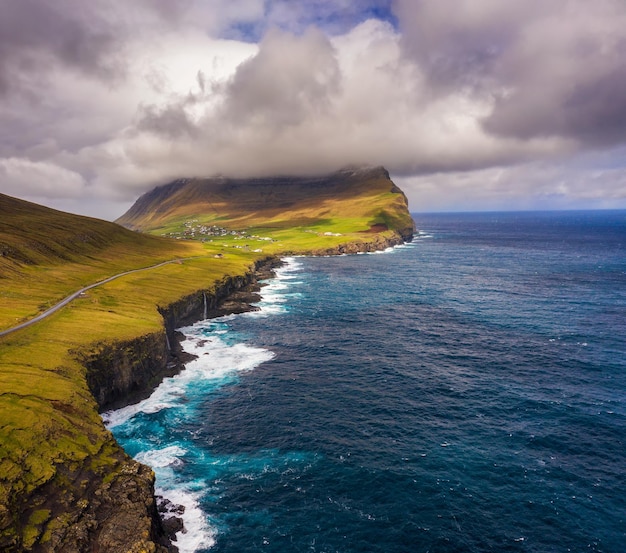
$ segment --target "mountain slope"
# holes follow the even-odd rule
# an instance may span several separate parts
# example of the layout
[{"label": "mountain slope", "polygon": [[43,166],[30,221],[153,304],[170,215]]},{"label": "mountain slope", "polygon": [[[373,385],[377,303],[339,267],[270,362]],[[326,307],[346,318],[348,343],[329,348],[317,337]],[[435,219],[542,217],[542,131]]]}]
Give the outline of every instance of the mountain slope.
[{"label": "mountain slope", "polygon": [[12,197],[0,193],[0,279],[29,266],[54,265],[62,263],[87,261],[96,257],[101,258],[103,253],[112,248],[123,250],[129,253],[171,251],[172,246],[161,241],[134,233],[116,224],[92,218],[62,212]]},{"label": "mountain slope", "polygon": [[199,246],[140,234],[113,223],[63,212],[0,194],[0,331],[33,317],[76,290],[117,273],[148,266],[164,261],[197,254]]},{"label": "mountain slope", "polygon": [[314,177],[281,177],[250,179],[229,179],[220,177],[207,179],[180,179],[144,194],[117,222],[129,228],[154,233],[174,232],[181,229],[184,222],[192,219],[209,224],[218,223],[229,229],[264,228],[284,228],[298,226],[328,226],[340,219],[352,221],[352,232],[393,229],[407,238],[413,233],[413,223],[409,214],[407,200],[401,190],[390,180],[388,172],[382,167],[340,171],[329,175]]}]

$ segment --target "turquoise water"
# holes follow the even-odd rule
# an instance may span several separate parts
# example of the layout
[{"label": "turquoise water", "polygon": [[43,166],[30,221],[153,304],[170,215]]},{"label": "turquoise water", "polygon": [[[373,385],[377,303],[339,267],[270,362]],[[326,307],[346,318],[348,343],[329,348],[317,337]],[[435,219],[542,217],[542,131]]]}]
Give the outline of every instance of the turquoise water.
[{"label": "turquoise water", "polygon": [[264,290],[260,312],[204,321],[185,329],[187,350],[199,356],[179,376],[166,380],[148,401],[106,415],[113,432],[129,453],[154,467],[161,493],[185,506],[186,533],[178,535],[180,551],[251,552],[470,552],[625,551],[626,539],[626,212],[552,213],[414,215],[420,231],[412,244],[381,254],[326,258],[290,259]]}]

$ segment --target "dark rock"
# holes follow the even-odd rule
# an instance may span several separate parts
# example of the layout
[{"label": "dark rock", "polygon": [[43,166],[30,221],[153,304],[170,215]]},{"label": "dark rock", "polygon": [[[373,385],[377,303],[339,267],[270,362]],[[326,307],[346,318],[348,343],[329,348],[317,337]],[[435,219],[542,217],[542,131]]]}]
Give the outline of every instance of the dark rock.
[{"label": "dark rock", "polygon": [[184,526],[183,519],[175,516],[163,520],[163,527],[166,534],[172,541],[176,540],[175,534],[183,530]]}]

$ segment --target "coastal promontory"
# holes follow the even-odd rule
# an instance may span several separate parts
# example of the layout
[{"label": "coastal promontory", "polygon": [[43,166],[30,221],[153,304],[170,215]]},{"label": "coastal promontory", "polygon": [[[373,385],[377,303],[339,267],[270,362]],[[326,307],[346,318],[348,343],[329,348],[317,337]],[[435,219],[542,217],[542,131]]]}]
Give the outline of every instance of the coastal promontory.
[{"label": "coastal promontory", "polygon": [[[259,270],[268,270],[285,254],[325,255],[382,249],[411,239],[414,229],[406,198],[383,168],[350,168],[329,175],[300,177],[267,177],[256,179],[182,178],[145,193],[117,224],[64,213],[0,194],[0,551],[83,552],[174,551],[169,534],[176,525],[163,523],[156,507],[153,471],[128,457],[105,427],[99,412],[144,398],[164,377],[182,369],[185,360],[177,343],[177,327],[218,312],[225,300],[254,287]],[[50,312],[30,326],[22,325]]]}]

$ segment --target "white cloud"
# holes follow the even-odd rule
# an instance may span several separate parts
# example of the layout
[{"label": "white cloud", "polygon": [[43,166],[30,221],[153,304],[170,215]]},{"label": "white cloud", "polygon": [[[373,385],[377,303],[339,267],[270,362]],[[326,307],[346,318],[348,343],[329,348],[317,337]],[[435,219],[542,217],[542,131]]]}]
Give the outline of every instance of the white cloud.
[{"label": "white cloud", "polygon": [[35,162],[22,158],[5,158],[0,160],[0,181],[2,185],[2,192],[10,195],[36,197],[51,197],[70,198],[83,193],[85,182],[81,175],[52,163],[44,162]]},{"label": "white cloud", "polygon": [[566,150],[571,144],[560,139],[497,139],[485,132],[479,121],[492,110],[492,100],[477,97],[464,89],[433,97],[418,65],[404,61],[399,34],[388,24],[371,19],[332,41],[313,27],[300,36],[276,30],[269,33],[253,54],[209,86],[205,82],[205,65],[190,63],[177,88],[161,79],[159,103],[141,106],[135,127],[129,127],[105,144],[81,150],[75,158],[84,166],[97,166],[100,181],[121,189],[127,187],[129,196],[170,178],[219,174],[242,176],[323,172],[354,163],[384,164],[393,173],[473,168],[514,159],[524,159]]}]

